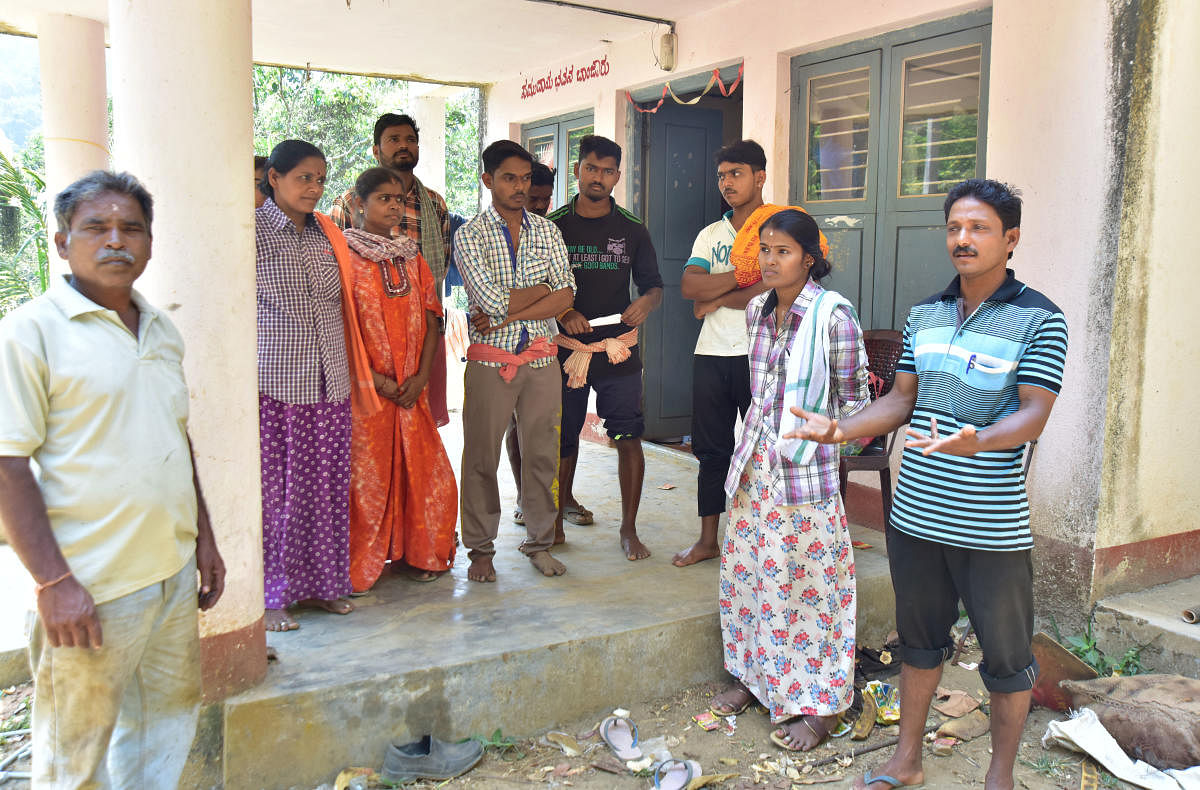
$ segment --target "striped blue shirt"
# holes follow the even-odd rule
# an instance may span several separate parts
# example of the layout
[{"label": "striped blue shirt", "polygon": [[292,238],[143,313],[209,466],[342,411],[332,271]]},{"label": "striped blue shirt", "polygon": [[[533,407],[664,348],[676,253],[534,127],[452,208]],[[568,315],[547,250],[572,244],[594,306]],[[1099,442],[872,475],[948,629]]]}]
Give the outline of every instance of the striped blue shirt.
[{"label": "striped blue shirt", "polygon": [[[959,282],[957,277],[946,290],[912,307],[905,327],[903,353],[896,370],[918,375],[918,392],[911,423],[915,429],[928,432],[931,418],[937,418],[939,433],[944,436],[970,424],[982,430],[1019,409],[1018,386],[1036,386],[1059,393],[1067,350],[1067,325],[1061,310],[1044,296],[1016,280],[1009,269],[1006,282],[959,326]],[[1028,504],[1022,467],[1025,445],[1011,449],[983,452],[969,458],[936,453],[926,457],[918,450],[905,448],[892,511],[891,526],[916,537],[964,548],[1010,551],[1032,549]]]}]

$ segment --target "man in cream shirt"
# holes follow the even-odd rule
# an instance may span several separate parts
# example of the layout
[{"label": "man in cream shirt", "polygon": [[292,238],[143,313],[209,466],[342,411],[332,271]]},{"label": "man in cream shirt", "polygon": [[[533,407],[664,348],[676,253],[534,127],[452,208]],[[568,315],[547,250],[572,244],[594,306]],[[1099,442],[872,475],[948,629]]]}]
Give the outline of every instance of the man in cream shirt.
[{"label": "man in cream shirt", "polygon": [[187,431],[188,394],[182,371],[183,340],[169,319],[131,288],[151,257],[152,198],[132,175],[97,171],[67,187],[55,200],[57,252],[70,263],[71,275],[0,320],[0,520],[10,543],[37,584],[37,610],[30,619],[30,656],[35,682],[33,714],[33,785],[39,788],[175,787],[195,731],[200,692],[198,608],[211,608],[222,594],[225,573],[194,472]]}]

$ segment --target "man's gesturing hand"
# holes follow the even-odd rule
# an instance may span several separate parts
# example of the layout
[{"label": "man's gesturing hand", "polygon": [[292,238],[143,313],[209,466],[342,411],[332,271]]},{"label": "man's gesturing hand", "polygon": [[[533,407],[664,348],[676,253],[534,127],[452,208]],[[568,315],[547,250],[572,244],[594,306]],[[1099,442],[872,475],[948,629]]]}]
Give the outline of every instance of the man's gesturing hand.
[{"label": "man's gesturing hand", "polygon": [[100,648],[102,644],[101,626],[91,594],[72,576],[42,590],[37,599],[38,612],[50,643],[54,647]]},{"label": "man's gesturing hand", "polygon": [[809,440],[824,444],[834,444],[844,442],[844,436],[838,425],[838,421],[817,413],[811,413],[796,407],[790,407],[790,411],[796,416],[804,419],[805,423],[794,431],[783,434],[782,439],[792,439]]},{"label": "man's gesturing hand", "polygon": [[972,425],[965,425],[958,431],[944,437],[939,437],[936,418],[930,418],[930,435],[924,434],[910,427],[905,431],[909,438],[905,443],[905,447],[920,449],[925,456],[938,452],[959,456],[971,456],[982,450],[976,428]]}]

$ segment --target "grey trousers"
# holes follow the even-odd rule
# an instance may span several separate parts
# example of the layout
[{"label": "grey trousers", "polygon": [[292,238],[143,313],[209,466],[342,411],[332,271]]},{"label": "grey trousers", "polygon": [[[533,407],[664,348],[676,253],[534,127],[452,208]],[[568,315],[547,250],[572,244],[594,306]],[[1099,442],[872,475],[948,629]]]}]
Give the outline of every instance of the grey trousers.
[{"label": "grey trousers", "polygon": [[32,723],[33,745],[32,786],[38,790],[97,790],[177,787],[195,732],[200,698],[200,674],[196,564],[193,558],[173,577],[97,606],[104,641],[101,648],[51,647],[38,617],[31,616],[30,660],[35,682]]},{"label": "grey trousers", "polygon": [[493,555],[501,514],[497,475],[504,433],[515,410],[522,458],[522,501],[527,537],[520,547],[525,554],[532,554],[552,547],[558,495],[557,479],[561,406],[561,373],[558,361],[552,358],[550,364],[540,368],[522,365],[511,382],[503,381],[498,368],[471,361],[466,364],[464,387],[463,432],[464,445],[461,468],[460,507],[462,540],[470,558]]}]

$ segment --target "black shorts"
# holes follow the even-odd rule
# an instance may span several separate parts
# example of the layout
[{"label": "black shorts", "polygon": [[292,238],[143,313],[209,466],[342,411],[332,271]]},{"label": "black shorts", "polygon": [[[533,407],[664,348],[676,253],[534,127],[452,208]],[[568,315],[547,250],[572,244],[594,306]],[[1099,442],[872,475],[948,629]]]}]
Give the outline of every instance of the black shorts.
[{"label": "black shorts", "polygon": [[959,616],[958,601],[962,601],[982,649],[983,659],[979,669],[984,686],[992,693],[1009,693],[1031,690],[1039,670],[1032,654],[1033,610],[1031,551],[995,551],[959,548],[915,537],[892,527],[887,532],[888,555],[896,601],[896,618],[903,662],[919,669],[934,669],[950,658],[954,650],[950,630]]},{"label": "black shorts", "polygon": [[632,374],[589,379],[585,386],[578,388],[567,388],[565,373],[563,377],[560,457],[570,457],[578,452],[579,436],[586,419],[590,389],[595,389],[597,396],[596,406],[598,416],[603,418],[607,435],[614,440],[640,438],[644,432],[644,416],[642,410],[642,370]]}]

